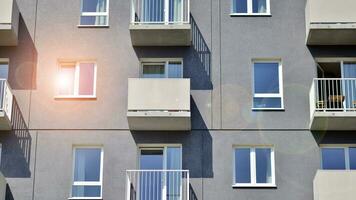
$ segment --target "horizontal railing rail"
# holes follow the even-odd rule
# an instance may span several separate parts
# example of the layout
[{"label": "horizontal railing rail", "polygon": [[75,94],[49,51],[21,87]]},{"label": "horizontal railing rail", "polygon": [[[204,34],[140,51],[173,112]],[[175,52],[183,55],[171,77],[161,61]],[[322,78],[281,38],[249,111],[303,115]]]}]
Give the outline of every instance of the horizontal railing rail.
[{"label": "horizontal railing rail", "polygon": [[136,24],[181,24],[190,23],[190,0],[132,0],[131,11],[131,23]]},{"label": "horizontal railing rail", "polygon": [[356,112],[356,78],[314,78],[310,93],[310,97],[311,109],[317,112],[335,111],[346,112]]},{"label": "horizontal railing rail", "polygon": [[189,170],[126,170],[126,200],[189,200]]}]

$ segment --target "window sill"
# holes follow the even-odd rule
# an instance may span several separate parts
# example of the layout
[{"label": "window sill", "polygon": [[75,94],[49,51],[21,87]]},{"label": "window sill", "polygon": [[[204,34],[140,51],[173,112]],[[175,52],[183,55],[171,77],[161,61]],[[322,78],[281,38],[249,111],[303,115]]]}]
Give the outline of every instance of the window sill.
[{"label": "window sill", "polygon": [[86,100],[84,99],[91,100],[96,100],[97,97],[95,96],[71,96],[60,95],[53,97],[57,100],[65,99],[74,100],[78,99],[79,100]]},{"label": "window sill", "polygon": [[250,110],[255,111],[285,111],[285,109],[283,108],[253,108]]},{"label": "window sill", "polygon": [[68,198],[68,200],[101,200],[104,198],[100,197],[72,197]]},{"label": "window sill", "polygon": [[111,26],[107,25],[77,25],[78,28],[108,28]]},{"label": "window sill", "polygon": [[231,186],[234,188],[277,188],[276,184],[235,184]]},{"label": "window sill", "polygon": [[273,16],[269,13],[231,13],[230,16],[233,17],[270,17]]}]

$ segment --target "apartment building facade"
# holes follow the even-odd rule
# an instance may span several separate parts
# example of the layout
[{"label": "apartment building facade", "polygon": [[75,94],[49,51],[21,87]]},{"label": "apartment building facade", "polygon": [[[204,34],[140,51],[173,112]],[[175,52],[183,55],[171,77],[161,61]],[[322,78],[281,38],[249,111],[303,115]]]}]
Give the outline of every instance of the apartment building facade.
[{"label": "apartment building facade", "polygon": [[0,0],[0,118],[1,168],[0,195],[14,200],[77,199],[170,200],[263,199],[316,200],[353,199],[356,173],[356,136],[353,132],[356,128],[356,50],[354,2],[347,0],[208,0]]}]

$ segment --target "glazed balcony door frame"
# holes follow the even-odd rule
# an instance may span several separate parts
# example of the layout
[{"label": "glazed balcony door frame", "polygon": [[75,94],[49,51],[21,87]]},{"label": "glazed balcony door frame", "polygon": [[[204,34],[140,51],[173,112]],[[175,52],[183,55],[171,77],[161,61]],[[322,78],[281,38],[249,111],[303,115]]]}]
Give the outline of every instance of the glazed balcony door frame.
[{"label": "glazed balcony door frame", "polygon": [[[168,144],[170,145],[164,144],[158,144],[156,145],[139,145],[138,148],[138,166],[140,170],[144,170],[146,169],[141,169],[141,162],[140,164],[142,150],[162,150],[163,156],[163,158],[162,169],[157,169],[158,170],[169,170],[171,169],[167,169],[167,149],[170,148],[180,148],[180,165],[178,170],[182,170],[182,145],[178,144]],[[162,177],[161,200],[170,200],[168,199],[167,198],[167,172],[164,172],[162,176]],[[183,199],[182,192],[183,191],[182,186],[182,181],[180,181],[179,192],[180,196],[178,200],[182,200]],[[141,196],[141,191],[139,187],[137,190],[138,191],[137,200],[147,200],[145,198],[141,199],[140,194]],[[153,171],[156,169],[151,170]],[[139,186],[141,185],[140,183]]]}]

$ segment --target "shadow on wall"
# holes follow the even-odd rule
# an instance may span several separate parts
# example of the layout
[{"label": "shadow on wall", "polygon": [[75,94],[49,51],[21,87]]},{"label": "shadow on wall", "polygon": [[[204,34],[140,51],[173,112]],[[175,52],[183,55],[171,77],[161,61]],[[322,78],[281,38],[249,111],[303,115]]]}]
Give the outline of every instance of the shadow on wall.
[{"label": "shadow on wall", "polygon": [[183,58],[183,68],[183,78],[191,78],[191,90],[209,90],[213,89],[213,87],[210,76],[211,72],[211,53],[193,17],[191,17],[192,29],[192,44],[190,47],[180,46],[169,47],[163,46],[159,47],[155,46],[149,46],[141,47],[135,46],[134,49],[136,54],[139,59],[146,58]]},{"label": "shadow on wall", "polygon": [[19,26],[19,40],[17,46],[5,47],[0,47],[0,58],[9,58],[10,61],[9,66],[9,75],[8,80],[12,89],[17,90],[31,90],[36,89],[36,78],[37,56],[37,51],[28,29],[20,13]]},{"label": "shadow on wall", "polygon": [[319,145],[322,144],[356,144],[356,136],[354,131],[313,131],[312,133],[315,140]]},{"label": "shadow on wall", "polygon": [[[134,140],[137,145],[142,144],[182,144],[183,156],[183,169],[188,169],[190,172],[190,177],[194,179],[195,178],[213,178],[214,174],[213,175],[212,150],[212,138],[210,133],[193,99],[191,97],[192,125],[196,123],[195,130],[193,127],[192,131],[186,131],[182,132],[176,131],[131,131]],[[194,193],[195,198],[192,200],[198,199],[194,192],[194,188],[202,187],[202,185],[196,185],[194,184],[190,186],[190,193],[193,194]]]},{"label": "shadow on wall", "polygon": [[5,200],[14,200],[14,198],[12,193],[8,184],[6,186]]},{"label": "shadow on wall", "polygon": [[190,74],[196,75],[192,79],[192,90],[210,90],[214,88],[211,81],[211,52],[193,16],[191,14],[192,38],[192,46],[189,50],[189,54],[193,56],[187,58],[192,59],[192,63],[196,63],[196,67],[189,68]]},{"label": "shadow on wall", "polygon": [[2,146],[1,167],[1,171],[5,177],[14,178],[27,178],[31,176],[30,167],[30,160],[32,139],[27,126],[24,120],[21,112],[15,98],[13,102],[12,119],[12,130],[7,133],[3,133],[0,138],[1,140]]}]

